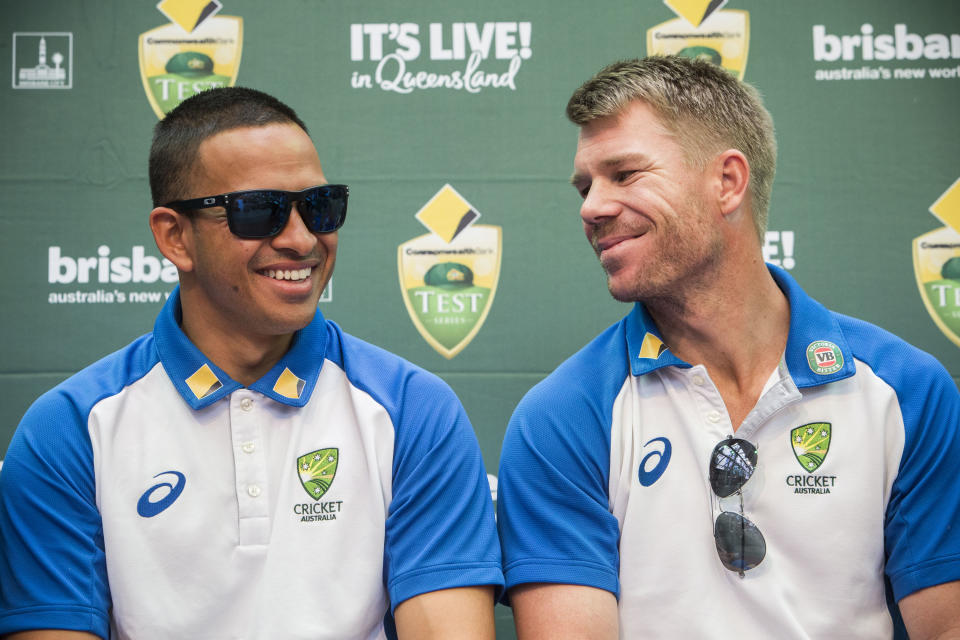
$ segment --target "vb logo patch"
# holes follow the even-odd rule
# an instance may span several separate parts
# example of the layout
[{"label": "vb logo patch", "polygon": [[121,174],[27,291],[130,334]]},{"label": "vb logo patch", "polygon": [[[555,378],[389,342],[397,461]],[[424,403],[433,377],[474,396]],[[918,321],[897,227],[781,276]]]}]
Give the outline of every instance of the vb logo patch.
[{"label": "vb logo patch", "polygon": [[297,460],[297,470],[300,481],[307,494],[315,500],[319,500],[329,489],[336,474],[338,463],[338,448],[325,448],[300,456]]},{"label": "vb logo patch", "polygon": [[742,10],[719,10],[726,4],[726,0],[664,0],[664,2],[678,17],[652,27],[647,32],[647,55],[676,55],[692,58],[704,58],[726,69],[742,80],[746,69],[749,44],[749,13]]},{"label": "vb logo patch", "polygon": [[223,5],[217,0],[162,0],[156,7],[171,22],[140,35],[138,48],[141,79],[149,101],[159,119],[183,101],[198,92],[215,87],[232,86],[237,79],[242,47],[242,18],[216,15]]},{"label": "vb logo patch", "polygon": [[474,224],[481,214],[448,183],[431,198],[415,216],[431,232],[405,242],[398,247],[398,274],[404,302],[413,323],[426,342],[445,358],[451,359],[463,350],[479,332],[491,309],[499,278],[502,241],[500,226]]},{"label": "vb logo patch", "polygon": [[829,450],[832,428],[830,423],[821,422],[817,423],[811,423],[792,429],[790,434],[792,447],[798,463],[809,473],[816,471],[823,463]]},{"label": "vb logo patch", "polygon": [[914,270],[921,297],[930,316],[942,333],[956,345],[960,347],[960,178],[929,207],[929,211],[946,225],[924,234],[913,240],[913,256]]},{"label": "vb logo patch", "polygon": [[841,351],[838,346],[829,341],[819,340],[811,343],[807,348],[806,353],[808,364],[813,372],[820,375],[828,375],[840,370],[843,366],[843,356]]}]

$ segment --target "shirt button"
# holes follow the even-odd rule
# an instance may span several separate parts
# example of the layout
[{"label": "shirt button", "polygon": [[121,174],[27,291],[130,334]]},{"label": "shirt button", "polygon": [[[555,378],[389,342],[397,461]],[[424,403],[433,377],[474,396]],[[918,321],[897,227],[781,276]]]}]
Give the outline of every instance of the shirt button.
[{"label": "shirt button", "polygon": [[715,423],[719,422],[721,418],[720,412],[716,410],[711,410],[707,415],[708,421]]},{"label": "shirt button", "polygon": [[241,447],[243,452],[249,454],[254,452],[255,446],[254,442],[244,442]]},{"label": "shirt button", "polygon": [[696,374],[698,375],[694,375],[692,379],[693,383],[697,386],[701,386],[703,385],[705,381],[702,375]]},{"label": "shirt button", "polygon": [[253,403],[252,399],[248,398],[243,398],[240,402],[241,409],[245,411],[249,411],[252,409]]},{"label": "shirt button", "polygon": [[248,495],[254,498],[258,497],[261,492],[261,488],[256,484],[247,486],[247,491]]}]

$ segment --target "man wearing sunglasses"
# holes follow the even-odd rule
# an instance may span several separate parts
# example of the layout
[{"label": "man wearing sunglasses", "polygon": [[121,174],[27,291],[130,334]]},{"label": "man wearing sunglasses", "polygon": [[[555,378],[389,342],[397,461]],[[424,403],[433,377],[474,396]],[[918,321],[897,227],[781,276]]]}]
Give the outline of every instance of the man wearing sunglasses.
[{"label": "man wearing sunglasses", "polygon": [[472,427],[453,392],[435,376],[349,335],[322,316],[316,304],[333,271],[340,228],[347,214],[348,187],[328,183],[305,125],[288,106],[251,89],[227,88],[201,93],[183,102],[157,125],[150,154],[150,181],[154,204],[149,220],[159,250],[179,269],[180,283],[159,315],[153,332],[74,376],[34,403],[18,428],[0,474],[0,633],[15,638],[493,638],[493,593],[502,583],[499,548],[486,476]]},{"label": "man wearing sunglasses", "polygon": [[635,302],[633,310],[531,390],[516,409],[505,436],[499,476],[498,513],[506,583],[521,640],[619,638],[891,638],[895,628],[888,604],[901,614],[911,638],[960,638],[960,491],[956,471],[960,455],[960,395],[950,375],[931,357],[872,325],[828,311],[809,297],[784,270],[764,264],[761,251],[775,164],[774,126],[756,91],[709,62],[666,57],[616,63],[602,70],[572,95],[566,114],[580,129],[572,182],[583,199],[580,212],[585,232],[607,275],[609,290],[617,300]]}]

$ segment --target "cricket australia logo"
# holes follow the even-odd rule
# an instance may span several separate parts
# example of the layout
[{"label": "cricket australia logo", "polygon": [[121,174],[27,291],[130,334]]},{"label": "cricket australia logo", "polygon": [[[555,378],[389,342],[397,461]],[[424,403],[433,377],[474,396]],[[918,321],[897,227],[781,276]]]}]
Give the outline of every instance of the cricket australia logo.
[{"label": "cricket australia logo", "polygon": [[814,471],[820,468],[826,457],[830,447],[832,432],[831,422],[813,422],[791,429],[790,438],[794,454],[799,464],[807,473],[787,476],[785,482],[787,487],[793,490],[793,494],[818,495],[830,494],[836,487],[836,475],[814,475]]},{"label": "cricket australia logo", "polygon": [[299,457],[297,461],[298,476],[303,487],[307,494],[315,500],[319,500],[328,490],[332,484],[337,470],[338,462],[338,448],[328,448],[314,451]]},{"label": "cricket australia logo", "polygon": [[811,423],[795,428],[791,431],[791,440],[795,456],[800,465],[810,474],[821,466],[829,450],[832,428],[830,423],[821,422],[819,423]]},{"label": "cricket australia logo", "polygon": [[408,241],[398,246],[398,272],[404,303],[416,328],[429,345],[446,358],[451,359],[467,346],[480,330],[491,308],[499,277],[501,258],[501,226],[473,224],[481,215],[448,183],[414,216],[431,232]]}]

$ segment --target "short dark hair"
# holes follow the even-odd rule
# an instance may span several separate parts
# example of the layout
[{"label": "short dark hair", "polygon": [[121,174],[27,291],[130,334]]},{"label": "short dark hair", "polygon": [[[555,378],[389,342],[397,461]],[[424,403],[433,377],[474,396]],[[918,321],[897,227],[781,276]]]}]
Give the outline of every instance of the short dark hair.
[{"label": "short dark hair", "polygon": [[272,96],[260,91],[243,87],[222,87],[203,91],[185,100],[165,116],[155,127],[149,157],[149,179],[153,204],[157,206],[188,197],[199,147],[203,141],[219,133],[237,128],[264,126],[270,124],[295,124],[308,133],[306,126],[293,109]]},{"label": "short dark hair", "polygon": [[743,152],[750,165],[751,175],[749,184],[755,228],[761,239],[764,234],[776,165],[776,144],[772,119],[755,88],[738,80],[734,75],[709,61],[675,56],[653,56],[646,58],[616,62],[601,70],[574,92],[566,107],[567,118],[582,127],[597,119],[618,115],[634,101],[642,101],[651,107],[671,134],[675,136],[693,166],[702,166],[711,155],[732,147]]}]

